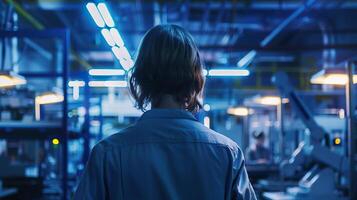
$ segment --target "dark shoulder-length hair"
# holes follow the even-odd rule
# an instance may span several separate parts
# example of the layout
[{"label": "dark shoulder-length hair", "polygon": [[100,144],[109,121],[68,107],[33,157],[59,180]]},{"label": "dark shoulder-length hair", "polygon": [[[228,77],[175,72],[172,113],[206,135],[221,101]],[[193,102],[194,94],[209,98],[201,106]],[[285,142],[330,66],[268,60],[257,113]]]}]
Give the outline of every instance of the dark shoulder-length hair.
[{"label": "dark shoulder-length hair", "polygon": [[185,106],[186,109],[191,112],[196,112],[201,106],[199,99],[201,95],[204,84],[204,79],[202,69],[202,63],[198,49],[191,35],[186,30],[179,26],[175,25],[159,25],[152,28],[147,32],[142,40],[132,72],[129,81],[129,85],[130,91],[136,102],[136,107],[144,111],[149,104],[153,105],[160,102],[161,98],[165,95],[169,95],[175,98],[175,100]]}]

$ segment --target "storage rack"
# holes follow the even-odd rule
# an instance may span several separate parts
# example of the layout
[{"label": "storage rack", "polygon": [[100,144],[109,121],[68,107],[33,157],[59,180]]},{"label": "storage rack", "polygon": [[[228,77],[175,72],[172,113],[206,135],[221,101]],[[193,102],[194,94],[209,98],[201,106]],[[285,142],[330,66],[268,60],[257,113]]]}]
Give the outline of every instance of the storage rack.
[{"label": "storage rack", "polygon": [[[62,69],[61,73],[21,73],[19,74],[25,77],[40,77],[38,78],[51,77],[55,78],[62,77],[62,87],[64,99],[62,110],[62,119],[61,123],[55,124],[34,123],[30,124],[18,123],[0,123],[0,138],[9,139],[7,138],[30,139],[47,139],[55,136],[60,138],[62,147],[62,160],[61,164],[62,174],[61,186],[62,188],[62,199],[67,199],[68,195],[68,172],[67,168],[68,158],[68,120],[67,116],[68,110],[68,95],[67,91],[68,75],[69,62],[70,36],[70,31],[67,29],[46,29],[42,30],[27,30],[5,31],[0,31],[0,38],[11,38],[15,37],[20,38],[29,38],[50,39],[52,38],[60,40],[62,45],[62,59],[61,61]],[[22,131],[28,131],[31,130],[31,135],[24,135]],[[10,136],[9,132],[15,133]],[[52,133],[50,134],[42,134],[44,133]]]}]

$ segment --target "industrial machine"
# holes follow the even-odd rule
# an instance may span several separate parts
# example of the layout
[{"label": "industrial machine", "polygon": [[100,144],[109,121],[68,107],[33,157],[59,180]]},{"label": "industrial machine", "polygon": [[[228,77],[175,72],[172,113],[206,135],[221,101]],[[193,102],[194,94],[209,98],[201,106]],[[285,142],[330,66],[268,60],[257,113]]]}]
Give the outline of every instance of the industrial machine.
[{"label": "industrial machine", "polygon": [[273,77],[273,81],[283,97],[288,98],[292,109],[295,111],[297,117],[304,123],[307,128],[308,140],[301,143],[297,149],[294,152],[289,160],[282,163],[281,168],[281,175],[284,177],[291,177],[304,166],[312,166],[308,172],[303,176],[296,187],[290,187],[284,192],[266,192],[262,195],[268,199],[343,199],[343,194],[338,189],[339,182],[336,177],[342,177],[348,174],[348,162],[347,157],[331,150],[328,138],[329,134],[321,127],[317,124],[313,116],[308,110],[305,104],[297,95],[292,84],[289,83],[288,77],[285,73],[279,72]]}]

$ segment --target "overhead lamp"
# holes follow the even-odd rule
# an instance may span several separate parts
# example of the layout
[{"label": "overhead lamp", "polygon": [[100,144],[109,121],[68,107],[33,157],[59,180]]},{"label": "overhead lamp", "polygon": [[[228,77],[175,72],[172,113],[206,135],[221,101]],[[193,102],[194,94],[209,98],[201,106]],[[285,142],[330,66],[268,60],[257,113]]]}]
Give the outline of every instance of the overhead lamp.
[{"label": "overhead lamp", "polygon": [[249,70],[241,69],[212,69],[208,71],[208,76],[249,76],[250,73]]},{"label": "overhead lamp", "polygon": [[249,52],[243,57],[238,61],[237,66],[241,68],[246,66],[250,64],[253,60],[255,57],[257,53],[257,51],[253,50],[252,50]]},{"label": "overhead lamp", "polygon": [[95,4],[96,3],[89,2],[91,3],[87,3],[86,6],[87,9],[97,26],[103,28],[105,25],[105,23]]},{"label": "overhead lamp", "polygon": [[23,85],[27,83],[26,79],[24,77],[17,74],[13,72],[9,71],[3,71],[5,72],[0,72],[0,87],[12,87],[18,85]]},{"label": "overhead lamp", "polygon": [[[311,77],[310,82],[313,84],[320,84],[339,85],[346,85],[348,82],[348,75],[347,75],[345,70],[344,69],[334,68],[326,68],[328,69],[324,69],[318,72]],[[356,84],[357,82],[357,75],[353,75],[353,83]]]},{"label": "overhead lamp", "polygon": [[89,81],[88,85],[91,87],[119,87],[123,88],[121,87],[126,87],[128,86],[127,81]]},{"label": "overhead lamp", "polygon": [[114,39],[113,39],[111,34],[109,30],[107,29],[102,29],[101,32],[102,35],[110,47],[111,46],[115,46],[115,42]]},{"label": "overhead lamp", "polygon": [[41,105],[47,104],[51,104],[63,102],[64,100],[64,99],[63,95],[55,92],[47,92],[35,97],[35,117],[36,121],[39,121],[40,119],[40,111]]},{"label": "overhead lamp", "polygon": [[97,6],[100,13],[104,20],[105,24],[109,27],[114,27],[115,25],[114,21],[105,3],[98,3],[98,5]]},{"label": "overhead lamp", "polygon": [[124,42],[119,32],[116,28],[111,28],[110,31],[110,33],[117,46],[122,47],[124,46]]},{"label": "overhead lamp", "polygon": [[228,108],[227,111],[228,114],[236,116],[246,116],[250,114],[250,110],[248,108],[244,107],[233,107],[235,108],[231,107],[233,108]]},{"label": "overhead lamp", "polygon": [[125,71],[121,69],[90,69],[89,71],[89,75],[94,76],[118,76],[125,75]]},{"label": "overhead lamp", "polygon": [[54,145],[58,145],[60,142],[58,138],[53,138],[52,141],[53,146]]},{"label": "overhead lamp", "polygon": [[47,92],[35,97],[35,102],[42,105],[43,104],[51,104],[56,103],[63,102],[64,98],[63,95],[55,92]]},{"label": "overhead lamp", "polygon": [[[128,70],[133,67],[134,63],[129,53],[124,44],[124,42],[119,32],[115,27],[115,24],[113,19],[105,3],[101,2],[96,5],[95,3],[91,2],[86,5],[87,9],[98,26],[102,28],[101,32],[107,43],[112,47],[112,51],[116,58],[118,59],[125,70]],[[106,30],[105,25],[111,29],[107,29]]]},{"label": "overhead lamp", "polygon": [[254,100],[256,103],[264,105],[277,106],[281,104],[282,103],[287,103],[290,101],[286,98],[283,98],[281,101],[281,98],[277,96],[266,96],[260,97],[261,96],[257,97]]}]

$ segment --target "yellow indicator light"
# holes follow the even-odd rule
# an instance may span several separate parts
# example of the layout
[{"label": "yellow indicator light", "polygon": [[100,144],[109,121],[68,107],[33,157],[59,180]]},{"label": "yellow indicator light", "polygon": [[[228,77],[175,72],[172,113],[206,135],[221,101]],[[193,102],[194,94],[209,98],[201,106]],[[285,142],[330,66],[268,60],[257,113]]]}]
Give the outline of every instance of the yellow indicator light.
[{"label": "yellow indicator light", "polygon": [[58,145],[59,143],[59,139],[55,138],[53,140],[52,138],[52,142],[54,145]]},{"label": "yellow indicator light", "polygon": [[339,138],[335,138],[334,141],[335,146],[336,145],[340,145],[341,143],[341,139]]}]

